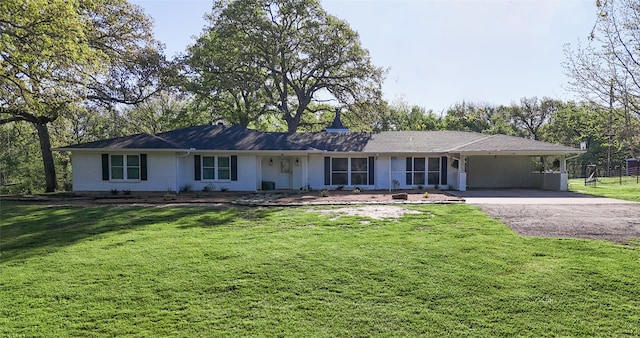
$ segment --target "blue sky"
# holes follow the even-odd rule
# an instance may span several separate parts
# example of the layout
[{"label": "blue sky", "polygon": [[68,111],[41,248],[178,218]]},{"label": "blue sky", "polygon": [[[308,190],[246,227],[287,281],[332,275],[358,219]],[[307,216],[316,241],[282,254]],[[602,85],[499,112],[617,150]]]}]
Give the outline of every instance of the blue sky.
[{"label": "blue sky", "polygon": [[[567,82],[561,64],[565,60],[563,46],[568,43],[575,45],[579,40],[585,43],[595,20],[595,6],[593,0],[411,0],[323,0],[322,5],[327,12],[347,21],[360,35],[362,45],[369,50],[374,64],[390,69],[383,87],[385,98],[391,102],[400,100],[432,110],[438,114],[455,103],[461,101],[507,105],[523,97],[544,96],[561,99],[574,99],[573,94],[565,90]],[[212,0],[133,0],[132,3],[139,5],[155,20],[155,37],[166,45],[166,54],[170,57],[182,52],[201,32],[206,22],[203,17],[211,8]]]}]

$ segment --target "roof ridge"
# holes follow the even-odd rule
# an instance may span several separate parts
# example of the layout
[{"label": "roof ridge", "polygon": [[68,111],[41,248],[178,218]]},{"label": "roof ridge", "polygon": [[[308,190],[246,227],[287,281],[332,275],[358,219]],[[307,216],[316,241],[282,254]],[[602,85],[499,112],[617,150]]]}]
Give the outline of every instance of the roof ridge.
[{"label": "roof ridge", "polygon": [[449,152],[454,151],[458,149],[475,143],[486,140],[493,137],[499,134],[491,134],[493,135],[489,135],[480,138],[455,147],[447,150],[445,151]]}]

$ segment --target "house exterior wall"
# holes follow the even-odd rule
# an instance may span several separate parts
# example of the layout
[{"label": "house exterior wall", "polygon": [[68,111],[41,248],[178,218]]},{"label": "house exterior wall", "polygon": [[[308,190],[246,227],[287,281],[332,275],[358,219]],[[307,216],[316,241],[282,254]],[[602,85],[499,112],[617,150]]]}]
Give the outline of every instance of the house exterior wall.
[{"label": "house exterior wall", "polygon": [[[356,157],[360,158],[365,157],[374,157],[374,185],[357,185],[362,189],[414,189],[418,185],[412,184],[406,184],[406,156],[399,156],[363,154],[351,154],[349,155],[334,155],[328,157]],[[314,189],[335,189],[336,185],[325,186],[324,181],[324,161],[325,155],[310,155],[308,162],[308,184]],[[453,168],[451,159],[447,160],[447,183],[445,187],[451,186],[451,182],[457,176],[457,168]],[[429,157],[429,154],[417,155],[414,157]],[[431,187],[434,185],[422,184],[426,187]],[[439,158],[441,156],[430,156]],[[394,182],[397,183],[394,187]],[[350,188],[353,186],[346,186]],[[445,174],[441,172],[441,175]]]},{"label": "house exterior wall", "polygon": [[391,185],[389,176],[391,171],[390,170],[389,162],[391,157],[387,155],[381,155],[376,158],[375,164],[375,189],[383,189],[387,190],[391,188]]},{"label": "house exterior wall", "polygon": [[[73,170],[72,181],[74,191],[104,191],[117,190],[121,191],[125,190],[136,191],[164,191],[175,186],[176,171],[175,153],[171,152],[163,153],[147,153],[147,180],[102,180],[102,153],[94,152],[74,152],[71,157]],[[139,154],[141,153],[111,152],[104,152],[108,154]]]},{"label": "house exterior wall", "polygon": [[531,164],[531,158],[527,156],[469,156],[467,159],[467,188],[535,188],[539,187],[537,180],[532,171]]},{"label": "house exterior wall", "polygon": [[308,183],[312,189],[317,190],[325,189],[326,187],[324,184],[324,156],[316,155],[310,155],[308,162]]},{"label": "house exterior wall", "polygon": [[[258,189],[262,189],[262,181],[274,182],[275,189],[285,189],[300,190],[301,188],[305,188],[304,175],[307,165],[305,156],[258,156],[257,159],[259,165],[258,170]],[[287,165],[289,169],[289,172],[283,172],[283,170]]]},{"label": "house exterior wall", "polygon": [[204,179],[198,180],[195,179],[195,155],[206,156],[228,156],[236,154],[222,153],[203,153],[197,152],[179,158],[180,165],[179,180],[177,188],[179,190],[184,187],[188,187],[193,191],[201,190],[207,187],[217,190],[224,188],[230,191],[256,191],[257,171],[256,155],[237,155],[237,181],[225,180],[208,180]]},{"label": "house exterior wall", "polygon": [[[149,191],[178,191],[187,187],[191,190],[201,190],[206,187],[216,190],[223,188],[233,191],[256,191],[262,189],[262,181],[283,179],[280,160],[289,159],[291,164],[287,187],[282,181],[276,184],[276,189],[286,188],[296,190],[310,188],[315,190],[326,189],[336,189],[336,185],[325,186],[325,154],[296,155],[271,157],[267,155],[253,154],[237,155],[237,181],[195,179],[194,155],[207,156],[227,156],[236,154],[195,152],[190,154],[170,152],[147,152],[147,180],[102,180],[102,152],[74,152],[72,156],[73,176],[72,180],[74,191],[108,191],[112,190]],[[566,190],[566,177],[549,173],[532,173],[530,156],[468,156],[466,164],[466,188],[534,188],[552,190]],[[416,184],[406,185],[406,156],[374,155],[374,185],[357,185],[364,189],[414,189]],[[458,189],[460,169],[455,167],[453,158],[447,158],[447,187]],[[367,157],[372,154],[341,154],[334,157]],[[109,154],[140,154],[137,152],[103,152]],[[270,158],[274,160],[273,164],[268,163]],[[421,157],[430,157],[427,153]],[[349,190],[353,186],[346,186]]]},{"label": "house exterior wall", "polygon": [[543,173],[533,173],[536,181],[536,187],[537,189],[557,191],[568,191],[568,174],[559,172],[547,172]]}]

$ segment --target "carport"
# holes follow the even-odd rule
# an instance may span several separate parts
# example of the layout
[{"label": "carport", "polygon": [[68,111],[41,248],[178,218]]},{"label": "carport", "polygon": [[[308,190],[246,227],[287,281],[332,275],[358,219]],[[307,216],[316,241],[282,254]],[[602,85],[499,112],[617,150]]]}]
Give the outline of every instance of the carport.
[{"label": "carport", "polygon": [[532,140],[501,135],[492,135],[460,146],[449,151],[450,156],[459,162],[457,182],[457,190],[464,191],[468,189],[489,188],[514,188],[537,189],[557,191],[568,191],[567,160],[572,158],[586,151],[569,147]]}]

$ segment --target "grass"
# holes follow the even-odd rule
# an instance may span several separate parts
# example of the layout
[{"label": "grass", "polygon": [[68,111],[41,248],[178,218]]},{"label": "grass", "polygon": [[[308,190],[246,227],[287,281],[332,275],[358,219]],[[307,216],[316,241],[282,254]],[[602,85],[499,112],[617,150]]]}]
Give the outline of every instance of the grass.
[{"label": "grass", "polygon": [[[572,179],[569,180],[569,190],[579,193],[631,201],[640,202],[640,183],[636,183],[636,177],[625,177],[621,178],[615,177],[606,177],[602,178],[598,178],[598,182],[585,184],[584,178]],[[620,184],[621,179],[624,184]]]},{"label": "grass", "polygon": [[3,203],[0,216],[0,336],[369,336],[373,335],[392,336],[640,336],[640,253],[637,246],[590,240],[529,238],[516,235],[510,229],[469,205],[435,205],[410,207],[423,213],[405,216],[400,220],[374,220],[353,216],[333,220],[308,208],[220,209],[197,207],[170,208],[118,207],[75,208]]}]

